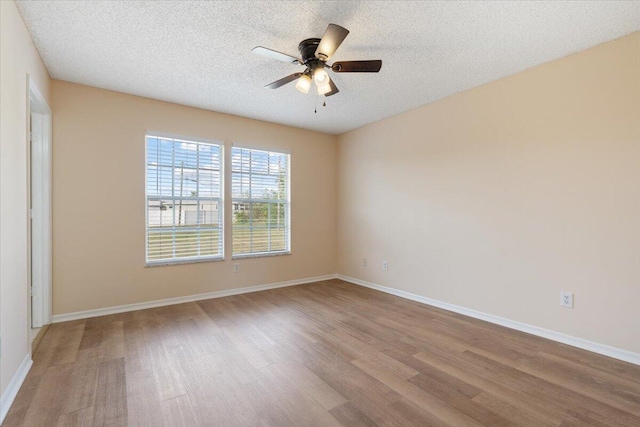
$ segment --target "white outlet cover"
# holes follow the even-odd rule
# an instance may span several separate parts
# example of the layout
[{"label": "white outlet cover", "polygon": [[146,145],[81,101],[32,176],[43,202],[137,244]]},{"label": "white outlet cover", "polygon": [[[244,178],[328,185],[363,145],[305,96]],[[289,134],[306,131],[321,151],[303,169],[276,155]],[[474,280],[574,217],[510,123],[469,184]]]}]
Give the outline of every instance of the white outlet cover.
[{"label": "white outlet cover", "polygon": [[240,267],[239,263],[235,263],[234,266],[234,272],[238,272],[240,271]]},{"label": "white outlet cover", "polygon": [[362,262],[362,266],[365,267],[367,267],[367,259],[365,258],[363,258]]},{"label": "white outlet cover", "polygon": [[573,293],[569,292],[562,291],[561,294],[561,305],[562,307],[573,308],[574,304],[573,301],[574,297]]},{"label": "white outlet cover", "polygon": [[387,261],[383,261],[382,264],[382,269],[383,271],[387,271],[388,269],[388,263]]}]

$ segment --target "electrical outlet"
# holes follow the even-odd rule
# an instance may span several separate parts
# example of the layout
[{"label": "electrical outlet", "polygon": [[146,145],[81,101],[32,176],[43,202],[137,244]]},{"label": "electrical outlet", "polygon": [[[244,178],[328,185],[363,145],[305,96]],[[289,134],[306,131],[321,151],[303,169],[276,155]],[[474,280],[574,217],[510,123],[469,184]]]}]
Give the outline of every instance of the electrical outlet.
[{"label": "electrical outlet", "polygon": [[238,263],[234,263],[234,273],[236,273],[240,272],[240,264]]},{"label": "electrical outlet", "polygon": [[386,261],[382,261],[382,269],[383,271],[387,271],[388,269],[388,262]]},{"label": "electrical outlet", "polygon": [[362,265],[363,267],[367,267],[368,263],[367,265],[367,260],[368,259],[364,258],[362,260]]},{"label": "electrical outlet", "polygon": [[573,308],[574,306],[574,300],[573,302],[574,297],[573,293],[569,292],[561,291],[561,306],[564,307],[569,308]]}]

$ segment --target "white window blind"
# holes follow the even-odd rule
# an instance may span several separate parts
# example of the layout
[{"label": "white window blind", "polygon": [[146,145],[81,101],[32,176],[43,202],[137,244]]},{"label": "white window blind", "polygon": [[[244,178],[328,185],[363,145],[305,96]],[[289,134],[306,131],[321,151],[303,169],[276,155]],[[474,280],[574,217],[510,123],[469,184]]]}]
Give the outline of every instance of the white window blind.
[{"label": "white window blind", "polygon": [[184,262],[222,258],[223,248],[222,158],[222,146],[217,144],[146,134],[146,198],[147,202],[146,229],[146,264],[162,264],[174,262]]},{"label": "white window blind", "polygon": [[285,253],[290,251],[290,195],[289,187],[290,155],[285,153],[233,147],[232,152],[232,201],[233,223],[233,256]]}]

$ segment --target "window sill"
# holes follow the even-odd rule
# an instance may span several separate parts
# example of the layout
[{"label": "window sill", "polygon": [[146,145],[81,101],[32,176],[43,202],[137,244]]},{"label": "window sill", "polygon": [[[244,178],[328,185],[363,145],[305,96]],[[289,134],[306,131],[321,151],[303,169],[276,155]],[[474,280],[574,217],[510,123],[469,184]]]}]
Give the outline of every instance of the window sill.
[{"label": "window sill", "polygon": [[291,255],[291,251],[283,251],[279,252],[270,252],[258,253],[244,254],[234,255],[232,256],[232,260],[240,259],[253,258],[271,257],[276,256],[282,256]]},{"label": "window sill", "polygon": [[195,259],[173,260],[162,260],[150,262],[145,262],[145,268],[150,267],[156,267],[176,265],[191,264],[200,263],[217,262],[224,261],[224,257],[215,257],[217,258]]}]

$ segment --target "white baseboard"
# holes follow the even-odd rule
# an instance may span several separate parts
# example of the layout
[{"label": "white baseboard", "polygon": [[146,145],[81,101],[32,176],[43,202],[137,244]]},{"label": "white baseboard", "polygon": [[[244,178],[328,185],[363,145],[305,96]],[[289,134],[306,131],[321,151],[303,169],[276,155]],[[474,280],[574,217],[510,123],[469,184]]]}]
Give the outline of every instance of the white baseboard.
[{"label": "white baseboard", "polygon": [[132,311],[204,300],[266,290],[310,283],[338,278],[335,273],[330,275],[312,277],[268,284],[199,294],[173,298],[130,304],[89,310],[55,315],[53,317],[53,323],[57,323],[75,320],[120,313]]},{"label": "white baseboard", "polygon": [[8,412],[33,363],[29,354],[27,354],[12,379],[7,388],[0,398],[0,424],[2,424]]},{"label": "white baseboard", "polygon": [[233,289],[153,301],[110,307],[57,315],[53,315],[53,323],[57,323],[106,315],[151,308],[254,292],[327,280],[338,278],[344,281],[376,290],[450,311],[555,341],[634,364],[640,365],[640,354],[550,330],[467,308],[429,298],[347,276],[336,274],[320,276],[262,285]]},{"label": "white baseboard", "polygon": [[338,274],[337,278],[351,283],[436,307],[520,331],[555,341],[617,359],[634,364],[640,365],[640,354],[561,333],[554,331],[504,318],[444,302],[425,297],[400,290],[376,284],[362,280]]}]

